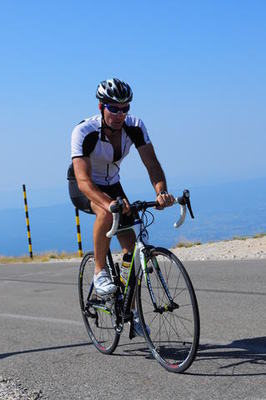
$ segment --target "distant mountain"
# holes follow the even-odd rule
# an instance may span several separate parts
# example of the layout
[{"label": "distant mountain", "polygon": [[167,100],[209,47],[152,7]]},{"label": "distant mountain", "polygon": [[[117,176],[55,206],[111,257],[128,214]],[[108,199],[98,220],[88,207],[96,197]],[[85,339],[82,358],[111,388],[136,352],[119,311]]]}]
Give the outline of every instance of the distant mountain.
[{"label": "distant mountain", "polygon": [[[192,221],[189,216],[183,226],[176,231],[173,226],[179,211],[178,207],[172,207],[164,211],[151,210],[155,217],[155,222],[149,229],[151,243],[171,247],[181,240],[200,241],[202,242],[232,238],[233,236],[250,235],[260,232],[266,232],[266,178],[262,179],[212,186],[190,188],[191,194],[192,207],[196,218]],[[33,208],[29,209],[33,252],[42,252],[51,250],[72,252],[77,250],[75,218],[74,209],[70,203],[54,206]],[[22,205],[20,209],[14,209],[0,210],[0,255],[19,255],[28,253],[28,248],[24,210]],[[81,235],[84,249],[91,249],[93,245],[92,240],[92,226],[95,217],[80,212]],[[116,239],[112,243],[112,248],[120,248]],[[133,192],[129,194],[132,200],[136,198]],[[152,192],[148,191],[147,197],[150,201]],[[142,192],[141,200],[145,199],[146,194]]]}]

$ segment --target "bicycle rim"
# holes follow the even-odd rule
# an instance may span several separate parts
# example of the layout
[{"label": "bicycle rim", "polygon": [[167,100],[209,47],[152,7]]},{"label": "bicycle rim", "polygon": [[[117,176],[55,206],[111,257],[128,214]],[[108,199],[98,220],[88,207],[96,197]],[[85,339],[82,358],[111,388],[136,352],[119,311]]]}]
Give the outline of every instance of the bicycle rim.
[{"label": "bicycle rim", "polygon": [[[138,282],[137,297],[137,303],[139,312],[140,320],[142,324],[145,338],[153,355],[160,364],[169,371],[179,373],[185,371],[191,364],[196,356],[199,340],[199,315],[197,302],[193,287],[186,271],[184,267],[178,258],[168,250],[161,248],[155,248],[147,259],[147,269],[148,279],[141,270]],[[153,305],[151,292],[156,300],[157,310]],[[150,328],[150,333],[147,332],[146,325]],[[169,291],[167,296],[167,290],[164,285],[165,283]]]},{"label": "bicycle rim", "polygon": [[110,354],[114,351],[118,344],[120,336],[118,335],[113,326],[112,317],[113,306],[109,303],[104,301],[101,297],[97,295],[93,285],[93,280],[95,261],[93,253],[87,253],[82,260],[79,272],[78,287],[80,304],[83,320],[88,333],[93,343],[99,351],[105,354]]}]

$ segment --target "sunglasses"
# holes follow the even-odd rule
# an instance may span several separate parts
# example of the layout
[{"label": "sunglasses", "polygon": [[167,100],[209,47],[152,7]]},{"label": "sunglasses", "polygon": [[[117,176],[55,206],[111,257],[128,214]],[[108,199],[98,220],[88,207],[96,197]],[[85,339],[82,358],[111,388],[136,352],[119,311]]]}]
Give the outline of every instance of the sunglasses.
[{"label": "sunglasses", "polygon": [[104,104],[104,107],[107,108],[108,111],[113,114],[119,114],[117,113],[122,112],[124,114],[128,113],[129,109],[130,109],[130,105],[128,104],[127,106],[120,108],[116,106],[109,104]]}]

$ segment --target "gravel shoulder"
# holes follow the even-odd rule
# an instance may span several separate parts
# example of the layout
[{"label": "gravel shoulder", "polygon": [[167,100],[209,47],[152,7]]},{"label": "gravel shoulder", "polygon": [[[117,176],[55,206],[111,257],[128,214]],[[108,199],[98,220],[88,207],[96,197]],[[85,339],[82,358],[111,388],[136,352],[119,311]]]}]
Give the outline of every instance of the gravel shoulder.
[{"label": "gravel shoulder", "polygon": [[38,390],[34,391],[31,391],[26,388],[23,387],[19,380],[6,379],[1,376],[0,377],[0,399],[3,400],[37,400],[42,398],[42,392]]},{"label": "gravel shoulder", "polygon": [[185,261],[188,260],[237,260],[260,259],[266,259],[266,236],[264,236],[260,238],[251,238],[235,240],[225,241],[216,242],[197,245],[187,248],[183,247],[171,249],[180,259]]},{"label": "gravel shoulder", "polygon": [[[193,245],[192,247],[176,247],[171,249],[181,260],[186,261],[223,260],[247,260],[266,259],[266,236],[258,238],[252,238],[228,240],[197,245]],[[76,258],[74,259],[69,259],[68,261],[77,261],[81,260]],[[120,253],[117,258],[120,259]],[[67,260],[61,260],[65,262]]]}]

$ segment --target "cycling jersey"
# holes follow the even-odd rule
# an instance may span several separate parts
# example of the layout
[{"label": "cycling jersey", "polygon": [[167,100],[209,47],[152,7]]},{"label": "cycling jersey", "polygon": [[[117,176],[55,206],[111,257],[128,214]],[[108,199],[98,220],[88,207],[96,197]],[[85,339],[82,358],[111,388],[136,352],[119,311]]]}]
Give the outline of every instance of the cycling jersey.
[{"label": "cycling jersey", "polygon": [[142,120],[128,114],[125,119],[122,129],[121,140],[121,156],[119,159],[115,159],[114,150],[112,145],[102,131],[102,118],[100,114],[89,118],[83,121],[75,127],[72,133],[71,148],[71,155],[72,159],[79,157],[89,157],[91,162],[92,172],[92,179],[94,183],[101,185],[111,185],[119,182],[120,177],[119,176],[120,165],[122,161],[127,155],[132,144],[137,148],[148,143],[151,143],[145,126]]}]

